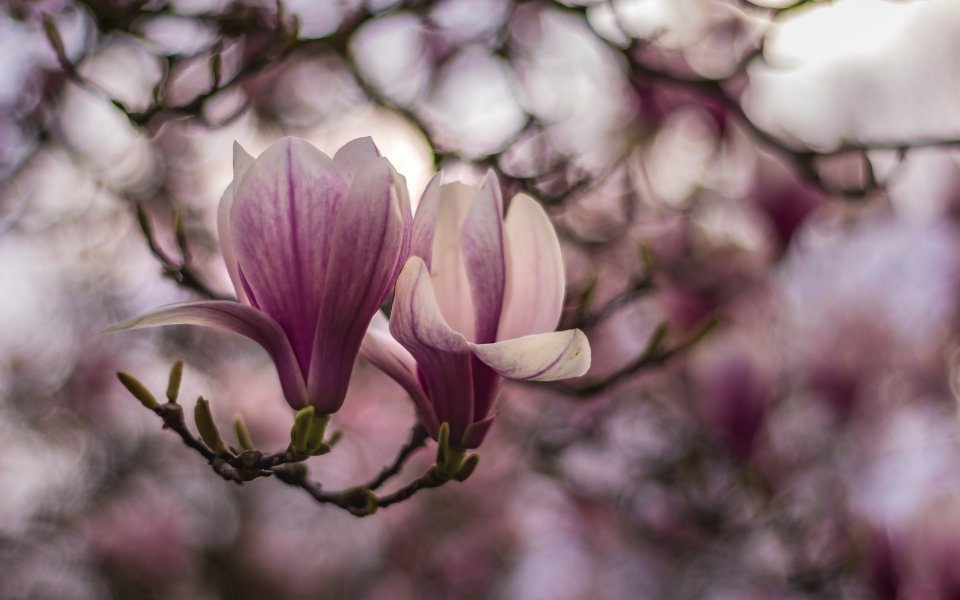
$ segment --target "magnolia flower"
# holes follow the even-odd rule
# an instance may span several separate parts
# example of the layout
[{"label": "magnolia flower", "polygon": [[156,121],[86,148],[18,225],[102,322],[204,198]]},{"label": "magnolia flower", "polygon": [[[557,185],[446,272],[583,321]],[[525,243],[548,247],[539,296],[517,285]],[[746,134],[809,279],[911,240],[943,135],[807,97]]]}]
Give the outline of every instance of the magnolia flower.
[{"label": "magnolia flower", "polygon": [[450,445],[462,449],[478,447],[495,417],[489,413],[504,379],[548,381],[583,375],[590,365],[590,346],[580,330],[553,332],[561,316],[565,284],[559,241],[547,215],[536,201],[523,193],[513,198],[505,220],[497,177],[491,172],[478,190],[460,183],[440,185],[439,175],[432,180],[423,194],[414,222],[411,254],[398,277],[388,333],[383,317],[375,318],[360,353],[401,384],[414,400],[424,425],[436,440],[442,422],[450,426]]},{"label": "magnolia flower", "polygon": [[234,145],[234,178],[224,193],[219,206],[218,230],[224,259],[239,300],[194,302],[162,307],[112,328],[118,330],[178,324],[204,325],[244,335],[262,345],[275,363],[285,398],[294,409],[312,405],[321,415],[335,412],[342,405],[359,347],[372,317],[386,299],[409,252],[412,217],[404,180],[378,151],[370,138],[353,139],[330,158],[303,140],[287,138],[274,144],[255,160],[238,145]]}]

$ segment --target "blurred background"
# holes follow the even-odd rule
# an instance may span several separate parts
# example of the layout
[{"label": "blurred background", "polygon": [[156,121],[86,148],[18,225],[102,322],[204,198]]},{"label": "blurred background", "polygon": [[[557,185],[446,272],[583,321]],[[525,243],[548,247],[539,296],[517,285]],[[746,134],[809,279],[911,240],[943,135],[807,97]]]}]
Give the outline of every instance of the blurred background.
[{"label": "blurred background", "polygon": [[[943,600],[960,597],[960,450],[957,433],[958,297],[960,278],[960,4],[950,0],[749,1],[745,0],[450,0],[438,2],[375,0],[3,0],[0,17],[0,599],[627,599],[796,600],[813,598]],[[241,413],[260,448],[283,448],[292,418],[266,354],[246,339],[186,326],[102,336],[102,328],[149,308],[230,290],[215,236],[216,204],[230,177],[233,140],[255,155],[284,134],[303,137],[330,154],[351,138],[370,134],[418,196],[435,169],[472,184],[493,168],[509,197],[524,190],[542,200],[562,238],[569,296],[562,326],[584,328],[593,345],[593,368],[580,381],[505,387],[475,476],[359,519],[268,478],[239,487],[222,480],[119,386],[114,372],[131,371],[159,393],[177,356],[187,360],[183,396],[206,395],[222,428]],[[333,454],[311,461],[311,474],[333,490],[368,479],[392,459],[416,417],[401,388],[360,361],[344,408],[332,422],[345,435]],[[417,453],[397,481],[417,477],[432,461],[430,449]],[[151,229],[138,225],[137,206]]]}]

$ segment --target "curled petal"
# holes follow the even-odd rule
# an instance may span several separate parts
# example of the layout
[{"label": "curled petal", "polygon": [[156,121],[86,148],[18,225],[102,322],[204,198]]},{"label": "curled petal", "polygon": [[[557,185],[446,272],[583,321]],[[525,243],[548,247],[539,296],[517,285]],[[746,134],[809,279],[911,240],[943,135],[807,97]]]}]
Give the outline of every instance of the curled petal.
[{"label": "curled petal", "polygon": [[246,296],[240,280],[237,256],[230,228],[230,217],[234,200],[234,190],[255,160],[236,141],[233,147],[233,161],[234,177],[223,193],[219,204],[217,222],[220,245],[224,260],[238,299],[242,302],[246,301]]},{"label": "curled petal", "polygon": [[417,366],[413,357],[389,332],[387,320],[379,310],[375,315],[365,335],[360,348],[360,355],[370,362],[403,387],[414,402],[424,424],[430,434],[436,436],[439,429],[439,423],[434,410],[417,379],[416,370]]},{"label": "curled petal", "polygon": [[259,308],[271,316],[287,334],[303,373],[308,369],[336,218],[346,193],[346,184],[331,159],[306,142],[293,138],[286,138],[267,149],[251,166],[234,192],[235,197],[230,217],[231,232],[243,277]]},{"label": "curled petal", "polygon": [[330,259],[322,292],[322,302],[316,326],[308,380],[308,389],[312,404],[321,412],[329,413],[339,409],[345,395],[354,362],[371,319],[385,300],[393,283],[408,232],[402,209],[402,203],[395,190],[395,172],[387,159],[379,158],[368,163],[354,180],[337,220]]},{"label": "curled petal", "polygon": [[541,333],[490,344],[470,344],[473,353],[484,363],[506,378],[516,380],[548,381],[581,376],[589,369],[591,356],[590,346],[584,333],[577,329],[556,332]]},{"label": "curled petal", "polygon": [[260,344],[268,353],[276,366],[283,392],[289,404],[295,408],[301,408],[306,405],[306,387],[291,346],[279,325],[268,316],[254,308],[236,302],[224,301],[211,301],[179,304],[162,307],[122,323],[112,326],[107,332],[171,325],[199,325],[240,334]]},{"label": "curled petal", "polygon": [[[443,317],[450,327],[470,340],[475,339],[475,317],[474,304],[464,260],[460,236],[460,231],[477,190],[459,182],[455,182],[441,186],[441,194],[436,213],[429,271],[434,283],[435,297]],[[415,224],[415,230],[423,226]]]},{"label": "curled petal", "polygon": [[506,284],[503,309],[497,339],[504,340],[555,330],[561,316],[565,291],[565,277],[560,245],[554,228],[541,205],[528,195],[518,194],[512,201],[505,220]]},{"label": "curled petal", "polygon": [[413,222],[413,215],[411,209],[409,194],[407,186],[406,178],[399,174],[391,164],[391,171],[393,175],[393,192],[398,201],[398,205],[402,219],[404,235],[400,255],[391,278],[391,286],[398,276],[406,260],[411,255]]},{"label": "curled petal", "polygon": [[463,447],[472,449],[479,447],[489,431],[497,415],[491,415],[479,421],[472,423],[465,434]]},{"label": "curled petal", "polygon": [[335,154],[333,158],[334,163],[347,182],[352,182],[356,175],[371,161],[381,156],[380,152],[370,137],[363,137],[352,140],[340,148]]},{"label": "curled petal", "polygon": [[397,281],[395,298],[389,327],[396,339],[409,351],[416,361],[428,396],[431,400],[439,422],[449,422],[452,440],[462,440],[473,418],[473,396],[471,356],[465,337],[448,326],[440,310],[426,264],[418,257],[411,257],[407,261]]},{"label": "curled petal", "polygon": [[422,258],[428,268],[431,268],[434,236],[441,196],[441,187],[442,173],[438,172],[430,180],[421,196],[413,223],[411,254]]},{"label": "curled petal", "polygon": [[496,341],[504,295],[505,279],[505,262],[503,238],[503,217],[502,200],[499,183],[494,172],[490,170],[472,202],[462,226],[460,237],[467,276],[469,280],[475,312],[475,335],[473,340],[479,343],[490,343]]}]

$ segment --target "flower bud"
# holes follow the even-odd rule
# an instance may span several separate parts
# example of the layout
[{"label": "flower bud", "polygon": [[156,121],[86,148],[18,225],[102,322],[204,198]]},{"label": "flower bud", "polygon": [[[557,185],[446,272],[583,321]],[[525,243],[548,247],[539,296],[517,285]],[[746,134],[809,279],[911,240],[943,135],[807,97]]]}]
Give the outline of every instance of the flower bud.
[{"label": "flower bud", "polygon": [[324,454],[329,451],[329,446],[323,443],[326,426],[329,420],[329,415],[317,415],[315,410],[311,405],[297,412],[291,432],[291,439],[290,446],[299,456],[307,456],[315,454]]},{"label": "flower bud", "polygon": [[159,406],[158,402],[151,392],[138,380],[129,374],[122,372],[118,372],[117,376],[119,380],[130,393],[141,402],[142,405],[148,409],[153,410]]},{"label": "flower bud", "polygon": [[182,359],[178,359],[174,364],[169,375],[168,386],[166,392],[166,396],[170,402],[176,402],[179,392],[182,376],[184,364]]},{"label": "flower bud", "polygon": [[195,422],[200,436],[203,441],[214,453],[219,454],[225,451],[225,447],[215,423],[207,400],[201,396],[198,398],[194,413]]},{"label": "flower bud", "polygon": [[441,467],[447,463],[449,452],[449,424],[445,422],[440,425],[438,436],[438,442],[436,458],[436,464]]},{"label": "flower bud", "polygon": [[463,461],[458,471],[454,474],[453,478],[459,482],[464,482],[471,476],[479,462],[479,455],[475,453],[467,456]]},{"label": "flower bud", "polygon": [[244,450],[254,450],[252,439],[243,419],[239,414],[234,421],[234,429],[236,437],[240,446]]}]

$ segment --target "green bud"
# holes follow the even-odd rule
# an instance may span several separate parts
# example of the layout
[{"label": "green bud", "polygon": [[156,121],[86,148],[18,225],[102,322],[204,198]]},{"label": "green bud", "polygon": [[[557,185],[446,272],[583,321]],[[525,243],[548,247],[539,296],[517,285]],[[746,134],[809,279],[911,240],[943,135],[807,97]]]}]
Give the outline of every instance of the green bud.
[{"label": "green bud", "polygon": [[197,401],[194,413],[195,422],[200,436],[203,441],[214,453],[219,454],[225,451],[225,447],[219,432],[216,426],[207,400],[201,396]]},{"label": "green bud", "polygon": [[153,235],[152,226],[146,211],[140,203],[135,204],[135,209],[137,220],[142,232],[148,240],[153,240]]},{"label": "green bud", "polygon": [[254,448],[251,436],[243,419],[239,414],[234,421],[234,429],[237,440],[243,450],[253,450]]},{"label": "green bud", "polygon": [[317,415],[313,406],[301,410],[297,413],[291,435],[291,446],[298,455],[305,456],[328,453],[330,449],[328,444],[324,444],[324,438],[326,427],[329,421],[329,415]]},{"label": "green bud", "polygon": [[443,467],[447,463],[449,451],[449,436],[450,428],[448,422],[443,422],[440,427],[437,440],[438,444],[436,458],[436,465]]},{"label": "green bud", "polygon": [[281,30],[285,27],[286,17],[286,10],[284,2],[281,0],[276,0],[275,4],[277,23],[278,29]]},{"label": "green bud", "polygon": [[117,376],[119,380],[124,386],[134,397],[140,401],[142,405],[148,409],[153,410],[159,406],[158,402],[151,392],[138,380],[129,374],[122,372],[118,372]]},{"label": "green bud", "polygon": [[640,249],[641,257],[644,267],[646,273],[651,273],[655,270],[657,265],[656,256],[652,248],[645,244],[640,244]]},{"label": "green bud", "polygon": [[464,482],[471,476],[478,464],[479,460],[479,455],[475,453],[467,456],[463,461],[458,471],[452,477],[459,482]]},{"label": "green bud", "polygon": [[178,359],[174,364],[169,375],[168,386],[166,392],[167,397],[170,402],[176,402],[179,392],[182,376],[184,364],[182,359]]},{"label": "green bud", "polygon": [[666,322],[658,324],[648,341],[645,349],[641,355],[642,357],[647,358],[653,357],[661,347],[664,340],[668,332],[668,326]]},{"label": "green bud", "polygon": [[179,210],[174,213],[174,229],[177,246],[185,262],[189,260],[189,254],[185,221],[182,211]]},{"label": "green bud", "polygon": [[343,431],[339,430],[334,431],[326,442],[326,445],[331,449],[338,443],[343,436]]},{"label": "green bud", "polygon": [[315,410],[313,406],[309,406],[297,412],[291,432],[291,437],[290,446],[298,455],[308,455],[309,436],[312,423],[315,417]]},{"label": "green bud", "polygon": [[[320,416],[315,416],[311,423],[308,435],[307,449],[312,454],[326,453],[330,451],[329,447],[324,441],[325,430],[329,420],[329,415],[322,415]],[[325,446],[326,450],[322,451]]]}]

